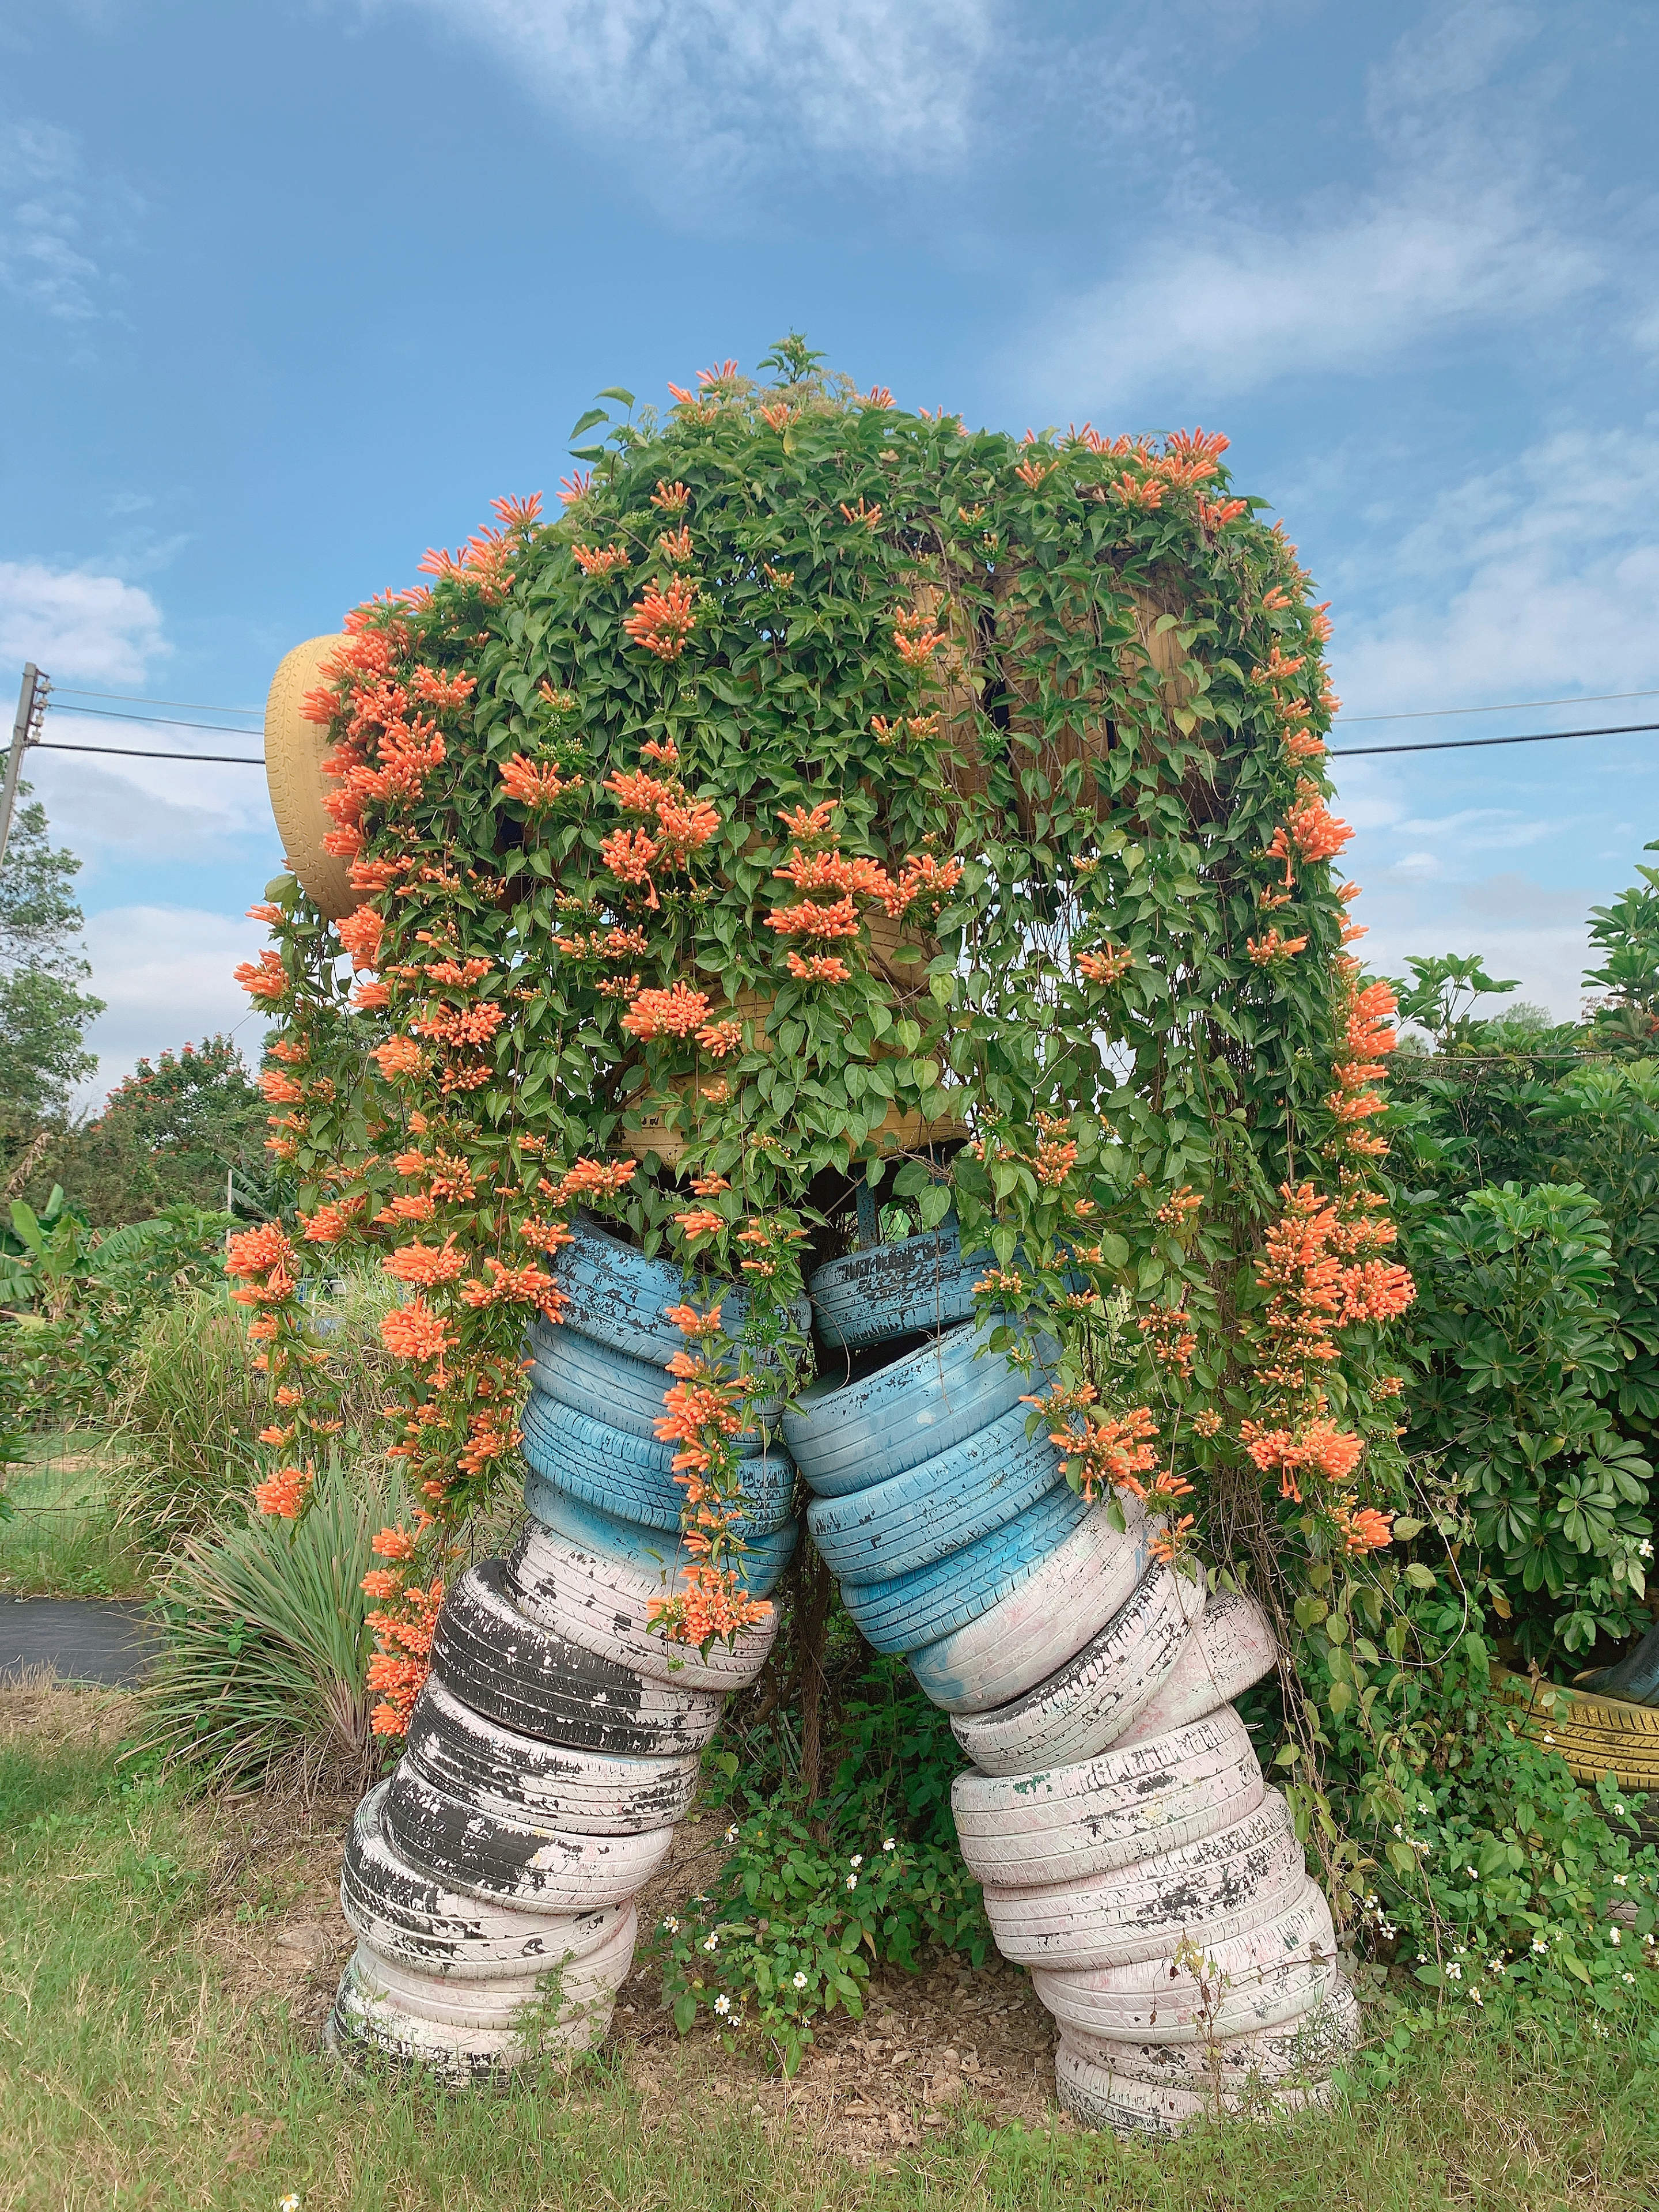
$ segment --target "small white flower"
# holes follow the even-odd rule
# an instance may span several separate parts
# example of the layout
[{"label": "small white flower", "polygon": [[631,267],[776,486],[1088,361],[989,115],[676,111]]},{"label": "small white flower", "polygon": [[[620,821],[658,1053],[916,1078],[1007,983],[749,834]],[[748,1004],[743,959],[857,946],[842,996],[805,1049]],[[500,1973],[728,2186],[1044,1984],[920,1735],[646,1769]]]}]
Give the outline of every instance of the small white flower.
[{"label": "small white flower", "polygon": [[884,1852],[892,1852],[896,1848],[896,1839],[892,1838],[884,1839],[882,1846]]},{"label": "small white flower", "polygon": [[1472,1987],[1468,1993],[1473,2001],[1478,2005],[1483,2005],[1484,2001],[1480,1989]]},{"label": "small white flower", "polygon": [[1634,1984],[1636,1978],[1633,1974],[1628,1972],[1624,1972],[1620,1978],[1625,1984]]},{"label": "small white flower", "polygon": [[1644,1538],[1640,1540],[1638,1548],[1638,1556],[1643,1559],[1650,1559],[1653,1555],[1653,1549],[1650,1539]]},{"label": "small white flower", "polygon": [[856,1853],[850,1857],[849,1865],[855,1870],[860,1868],[863,1863],[863,1854]]},{"label": "small white flower", "polygon": [[714,2002],[714,2010],[718,2014],[724,2015],[730,2012],[730,1997],[723,1993],[716,1996]]},{"label": "small white flower", "polygon": [[1609,1931],[1612,1942],[1616,1946],[1620,1944],[1622,1940],[1621,1930],[1615,1925]]},{"label": "small white flower", "polygon": [[855,1890],[858,1885],[858,1876],[854,1874],[849,1874],[846,1879],[846,1888],[850,1892]]},{"label": "small white flower", "polygon": [[664,1930],[672,1936],[676,1935],[680,1931],[680,1923],[676,1917],[669,1916],[664,1919],[661,1924]]},{"label": "small white flower", "polygon": [[1547,1746],[1553,1745],[1554,1740],[1552,1733],[1545,1732],[1542,1736],[1542,1742]]},{"label": "small white flower", "polygon": [[1468,1866],[1465,1869],[1467,1873],[1472,1879],[1479,1879],[1478,1869],[1472,1866]]},{"label": "small white flower", "polygon": [[1614,1811],[1616,1815],[1624,1816],[1626,1813],[1626,1807],[1622,1802],[1615,1802]]},{"label": "small white flower", "polygon": [[286,2196],[281,2202],[277,2212],[300,2212],[301,2198],[297,2192]]},{"label": "small white flower", "polygon": [[1494,1974],[1500,1975],[1506,1972],[1506,1962],[1500,1959],[1489,1961],[1489,1971]]},{"label": "small white flower", "polygon": [[797,1990],[803,1990],[807,1986],[808,1978],[804,1972],[797,1971],[793,1978],[793,1985]]},{"label": "small white flower", "polygon": [[716,1951],[718,1942],[718,1931],[709,1934],[703,1941],[701,1948],[709,1954]]},{"label": "small white flower", "polygon": [[1544,1954],[1547,1950],[1547,1940],[1541,1936],[1535,1935],[1532,1940],[1531,1949],[1534,1954]]},{"label": "small white flower", "polygon": [[1594,2032],[1600,2039],[1607,2039],[1609,2034],[1609,2031],[1606,2026],[1598,2021],[1593,2023]]},{"label": "small white flower", "polygon": [[1616,1873],[1612,1877],[1613,1883],[1616,1886],[1627,1886],[1627,1876],[1623,1873]]},{"label": "small white flower", "polygon": [[725,1839],[728,1844],[734,1843],[738,1839],[740,1832],[739,1826],[733,1824],[726,1830]]},{"label": "small white flower", "polygon": [[1455,1961],[1448,1965],[1445,1970],[1447,1976],[1450,1978],[1455,1980],[1461,1979],[1462,1971],[1462,1966]]}]

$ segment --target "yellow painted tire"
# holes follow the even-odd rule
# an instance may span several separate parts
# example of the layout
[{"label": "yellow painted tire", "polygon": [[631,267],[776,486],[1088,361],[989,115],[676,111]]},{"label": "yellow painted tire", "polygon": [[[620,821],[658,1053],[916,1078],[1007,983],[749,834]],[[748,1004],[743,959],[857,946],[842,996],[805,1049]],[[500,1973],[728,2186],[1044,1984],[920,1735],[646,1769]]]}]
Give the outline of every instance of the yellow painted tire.
[{"label": "yellow painted tire", "polygon": [[319,763],[331,744],[325,728],[305,718],[303,700],[321,681],[322,662],[346,640],[340,634],[315,637],[292,649],[281,662],[270,685],[264,719],[264,746],[270,799],[289,867],[324,915],[337,921],[361,903],[349,880],[347,862],[325,850],[324,839],[338,827],[322,804],[332,780],[323,775]]},{"label": "yellow painted tire", "polygon": [[1589,1784],[1611,1772],[1622,1788],[1633,1792],[1659,1792],[1659,1710],[1553,1684],[1533,1684],[1523,1677],[1506,1674],[1495,1678],[1499,1695],[1522,1715],[1524,1732],[1533,1740],[1558,1753],[1577,1780]]}]

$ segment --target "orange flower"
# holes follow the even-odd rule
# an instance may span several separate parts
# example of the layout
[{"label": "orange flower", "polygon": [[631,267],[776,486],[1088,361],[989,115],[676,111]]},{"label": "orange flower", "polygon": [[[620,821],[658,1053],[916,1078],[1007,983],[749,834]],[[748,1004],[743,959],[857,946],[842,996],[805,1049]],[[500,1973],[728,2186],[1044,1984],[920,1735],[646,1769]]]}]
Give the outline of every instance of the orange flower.
[{"label": "orange flower", "polygon": [[637,994],[622,1019],[622,1027],[645,1042],[665,1033],[684,1038],[707,1022],[710,1006],[707,995],[678,981],[668,990],[645,988]]},{"label": "orange flower", "polygon": [[658,546],[664,557],[672,562],[687,562],[692,558],[693,543],[689,526],[683,525],[677,530],[660,533],[658,538]]},{"label": "orange flower", "polygon": [[1123,977],[1133,965],[1133,955],[1127,948],[1114,947],[1109,945],[1098,952],[1086,952],[1077,956],[1076,966],[1087,981],[1097,985],[1107,986],[1114,984]]},{"label": "orange flower", "polygon": [[522,753],[517,753],[501,769],[501,782],[508,797],[534,811],[543,811],[575,786],[577,779],[562,777],[555,764],[536,762]]},{"label": "orange flower", "polygon": [[603,550],[586,547],[578,544],[572,547],[573,556],[577,565],[585,574],[605,576],[629,566],[629,556],[623,548],[616,544]]},{"label": "orange flower", "polygon": [[441,1247],[414,1242],[397,1249],[381,1262],[383,1271],[399,1280],[425,1286],[435,1285],[454,1280],[465,1265],[462,1255],[453,1249],[453,1233]]},{"label": "orange flower", "polygon": [[930,666],[937,652],[945,641],[945,632],[929,627],[929,617],[913,609],[899,609],[895,616],[895,646],[901,659],[907,665],[917,668]]},{"label": "orange flower", "polygon": [[643,884],[648,892],[647,905],[655,909],[659,902],[649,872],[660,856],[660,847],[646,831],[623,830],[602,842],[599,854],[606,867],[623,883],[636,886]]},{"label": "orange flower", "polygon": [[386,1349],[396,1357],[420,1362],[436,1360],[456,1340],[453,1332],[418,1297],[384,1316],[380,1326],[380,1336]]},{"label": "orange flower", "polygon": [[705,1208],[677,1214],[673,1218],[677,1224],[682,1228],[688,1240],[713,1233],[726,1225],[722,1215]]},{"label": "orange flower", "polygon": [[804,957],[792,951],[787,956],[787,972],[799,980],[836,984],[849,980],[852,971],[846,963],[834,955],[812,955]]},{"label": "orange flower", "polygon": [[631,614],[624,619],[623,629],[635,641],[662,660],[678,659],[695,623],[695,591],[688,579],[678,576],[671,578],[665,590],[652,582]]},{"label": "orange flower", "polygon": [[394,1080],[414,1073],[420,1067],[422,1057],[420,1048],[411,1037],[395,1036],[375,1048],[371,1056],[378,1061],[386,1079]]},{"label": "orange flower", "polygon": [[683,514],[690,503],[689,488],[678,480],[671,484],[659,480],[655,491],[651,496],[650,503],[664,513]]},{"label": "orange flower", "polygon": [[234,980],[253,998],[274,1002],[286,996],[290,988],[289,980],[276,951],[267,948],[260,952],[257,964],[243,962],[234,969]]},{"label": "orange flower", "polygon": [[264,1515],[291,1520],[298,1519],[313,1484],[313,1470],[285,1466],[269,1479],[254,1486],[253,1494],[258,1510]]},{"label": "orange flower", "polygon": [[358,984],[353,990],[351,1003],[358,1010],[367,1012],[383,1011],[390,1003],[390,987],[381,980]]}]

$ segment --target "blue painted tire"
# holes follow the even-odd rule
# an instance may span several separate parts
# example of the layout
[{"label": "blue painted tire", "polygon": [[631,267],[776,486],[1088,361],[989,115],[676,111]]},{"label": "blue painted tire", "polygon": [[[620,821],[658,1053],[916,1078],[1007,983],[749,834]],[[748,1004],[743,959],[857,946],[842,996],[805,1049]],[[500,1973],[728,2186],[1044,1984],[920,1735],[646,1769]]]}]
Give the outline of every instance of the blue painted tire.
[{"label": "blue painted tire", "polygon": [[[591,1217],[577,1214],[570,1223],[572,1239],[556,1255],[556,1281],[568,1300],[562,1324],[611,1349],[662,1368],[685,1341],[665,1312],[686,1297],[686,1283],[680,1267],[661,1258],[650,1258],[600,1227]],[[747,1311],[747,1297],[736,1285],[721,1285],[720,1300],[726,1334],[734,1335]],[[804,1301],[796,1319],[804,1328],[808,1318]]]},{"label": "blue painted tire", "polygon": [[907,1470],[844,1496],[817,1500],[807,1509],[807,1524],[825,1564],[837,1578],[863,1583],[908,1575],[973,1543],[1010,1522],[1064,1478],[1058,1452],[1043,1431],[1027,1436],[1028,1408],[1018,1403],[965,1440]]},{"label": "blue painted tire", "polygon": [[[678,1532],[686,1492],[672,1474],[675,1444],[639,1437],[582,1414],[532,1389],[523,1419],[523,1452],[527,1463],[562,1493],[611,1516],[663,1531]],[[764,1456],[744,1462],[747,1529],[753,1537],[771,1534],[792,1517],[795,1470],[781,1448]]]},{"label": "blue painted tire", "polygon": [[[641,1526],[562,1493],[544,1475],[532,1470],[526,1477],[526,1507],[532,1519],[569,1542],[587,1547],[648,1577],[672,1579],[683,1565],[678,1527],[671,1531]],[[744,1586],[755,1597],[765,1597],[779,1581],[799,1539],[799,1525],[793,1519],[775,1532],[750,1540],[745,1561]]]},{"label": "blue painted tire", "polygon": [[919,1331],[938,1332],[973,1317],[975,1305],[973,1285],[993,1262],[988,1251],[963,1257],[954,1220],[937,1231],[856,1251],[821,1267],[807,1282],[814,1326],[821,1342],[835,1348],[857,1349]]},{"label": "blue painted tire", "polygon": [[1030,1577],[1091,1509],[1063,1482],[1000,1528],[915,1573],[873,1583],[842,1585],[842,1602],[868,1642],[878,1650],[892,1654],[918,1650],[968,1625]]},{"label": "blue painted tire", "polygon": [[828,1374],[809,1387],[783,1417],[784,1433],[795,1462],[816,1495],[838,1497],[904,1472],[963,1443],[1028,1395],[1040,1395],[1045,1382],[1041,1363],[1054,1359],[1058,1350],[1048,1339],[1037,1339],[1038,1369],[1027,1376],[1000,1353],[982,1352],[999,1321],[959,1326],[871,1373],[849,1382]]},{"label": "blue painted tire", "polygon": [[[538,1317],[531,1322],[526,1336],[532,1387],[574,1410],[640,1438],[655,1440],[655,1422],[663,1416],[665,1395],[672,1382],[664,1367],[601,1345],[567,1326],[551,1326]],[[734,1440],[740,1455],[752,1455],[766,1449],[765,1430],[756,1425]]]}]

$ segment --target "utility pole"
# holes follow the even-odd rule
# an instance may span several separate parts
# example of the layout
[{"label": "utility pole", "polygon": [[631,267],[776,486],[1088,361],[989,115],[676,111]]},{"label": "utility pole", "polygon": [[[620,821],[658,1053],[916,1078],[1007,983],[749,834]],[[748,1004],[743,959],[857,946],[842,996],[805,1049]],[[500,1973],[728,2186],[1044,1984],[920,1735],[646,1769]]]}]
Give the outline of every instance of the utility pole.
[{"label": "utility pole", "polygon": [[0,863],[3,863],[9,838],[25,749],[38,740],[51,683],[33,664],[27,664],[23,672],[10,748],[7,760],[3,787],[0,793]]}]

